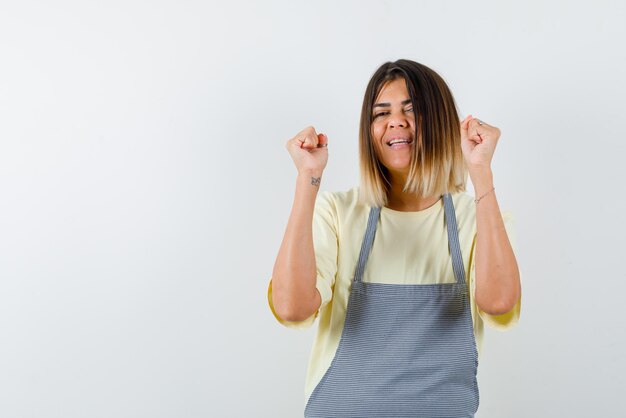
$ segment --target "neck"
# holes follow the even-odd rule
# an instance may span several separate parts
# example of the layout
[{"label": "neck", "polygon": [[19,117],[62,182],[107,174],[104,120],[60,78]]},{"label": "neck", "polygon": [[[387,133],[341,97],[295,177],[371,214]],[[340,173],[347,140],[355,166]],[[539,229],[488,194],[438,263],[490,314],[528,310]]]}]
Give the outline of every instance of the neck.
[{"label": "neck", "polygon": [[407,193],[402,191],[406,178],[392,181],[392,186],[387,196],[387,203],[386,207],[398,211],[420,211],[428,208],[438,202],[442,195],[422,196],[417,196],[412,193]]}]

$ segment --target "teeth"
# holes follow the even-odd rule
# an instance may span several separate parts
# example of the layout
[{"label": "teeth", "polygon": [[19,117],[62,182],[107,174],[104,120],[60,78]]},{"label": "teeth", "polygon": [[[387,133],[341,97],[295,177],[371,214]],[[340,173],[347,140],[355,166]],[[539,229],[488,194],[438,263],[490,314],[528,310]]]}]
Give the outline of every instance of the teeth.
[{"label": "teeth", "polygon": [[407,140],[397,139],[399,140],[393,140],[388,143],[389,147],[390,146],[397,143],[409,143],[409,141]]}]

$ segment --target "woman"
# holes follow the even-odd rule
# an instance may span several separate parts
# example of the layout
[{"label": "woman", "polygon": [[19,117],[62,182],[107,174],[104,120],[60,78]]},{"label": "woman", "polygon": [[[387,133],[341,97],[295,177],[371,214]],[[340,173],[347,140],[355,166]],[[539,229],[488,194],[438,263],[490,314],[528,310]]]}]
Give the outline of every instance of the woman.
[{"label": "woman", "polygon": [[[267,297],[275,317],[289,327],[309,327],[319,315],[319,328],[309,362],[305,392],[305,417],[474,417],[479,401],[476,374],[484,321],[500,330],[512,326],[519,317],[521,298],[520,274],[506,228],[511,229],[512,217],[500,213],[493,184],[491,161],[501,130],[469,115],[460,122],[453,97],[442,77],[426,66],[408,60],[384,63],[372,77],[366,89],[361,116],[359,149],[361,176],[360,187],[343,192],[317,192],[328,157],[328,138],[309,126],[285,144],[298,169],[295,200],[270,281]],[[468,173],[476,193],[475,199],[464,192]]]}]

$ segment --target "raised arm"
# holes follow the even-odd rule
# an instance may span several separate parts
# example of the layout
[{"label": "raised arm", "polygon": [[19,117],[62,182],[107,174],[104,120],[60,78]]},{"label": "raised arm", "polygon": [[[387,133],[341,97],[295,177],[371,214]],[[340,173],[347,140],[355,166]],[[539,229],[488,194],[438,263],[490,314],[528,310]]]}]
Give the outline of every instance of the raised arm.
[{"label": "raised arm", "polygon": [[272,295],[275,312],[285,321],[300,321],[308,318],[320,308],[321,297],[316,287],[317,272],[313,242],[312,226],[315,203],[321,181],[322,174],[328,158],[326,135],[316,133],[313,127],[308,127],[286,143],[286,147],[292,156],[298,172],[294,201],[284,236],[274,266],[272,276]]},{"label": "raised arm", "polygon": [[475,286],[475,301],[482,311],[492,315],[500,315],[508,312],[515,307],[521,295],[520,273],[514,252],[508,238],[493,186],[493,176],[491,168],[491,162],[500,134],[501,130],[469,115],[461,123],[461,145],[478,201],[476,209],[476,236],[475,263],[476,267]]},{"label": "raised arm", "polygon": [[476,266],[475,287],[475,301],[482,311],[492,315],[500,315],[508,312],[514,308],[521,295],[521,285],[518,264],[508,237],[493,187],[493,174],[489,171],[473,171],[471,174],[477,199],[481,198],[476,208],[476,238],[475,261]]}]

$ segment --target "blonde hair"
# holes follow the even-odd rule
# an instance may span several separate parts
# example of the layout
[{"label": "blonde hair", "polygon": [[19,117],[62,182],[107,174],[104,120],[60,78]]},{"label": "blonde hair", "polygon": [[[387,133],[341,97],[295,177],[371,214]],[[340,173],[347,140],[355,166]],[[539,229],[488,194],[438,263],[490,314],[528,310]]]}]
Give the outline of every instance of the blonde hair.
[{"label": "blonde hair", "polygon": [[[415,142],[418,146],[412,147],[412,153],[409,172],[403,191],[423,197],[465,191],[468,171],[462,152],[460,133],[460,121],[453,96],[445,81],[433,70],[416,62],[402,59],[394,62],[387,62],[377,69],[367,85],[362,107],[359,136],[360,177],[359,201],[369,206],[385,206],[391,185],[387,168],[378,159],[372,139],[373,106],[380,91],[388,82],[398,79],[404,79],[411,99],[416,120]],[[417,140],[421,136],[421,143]]]}]

